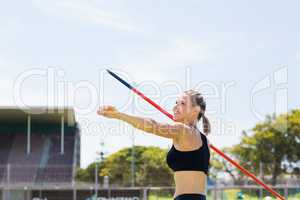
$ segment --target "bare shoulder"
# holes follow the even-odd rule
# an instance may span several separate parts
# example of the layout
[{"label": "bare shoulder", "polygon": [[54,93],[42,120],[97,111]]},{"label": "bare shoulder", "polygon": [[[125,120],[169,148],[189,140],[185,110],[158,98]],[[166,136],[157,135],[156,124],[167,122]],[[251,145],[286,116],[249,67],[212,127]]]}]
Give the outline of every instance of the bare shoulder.
[{"label": "bare shoulder", "polygon": [[189,126],[183,123],[179,122],[174,122],[173,125],[173,127],[181,132],[181,135],[188,134],[194,134],[194,133],[193,129]]},{"label": "bare shoulder", "polygon": [[[193,127],[192,127],[180,122],[174,122],[174,126],[176,126],[180,131],[179,137],[176,138],[176,140],[172,141],[178,144],[187,144],[191,145],[191,143],[194,147],[194,142],[196,146],[202,145],[202,142],[201,133],[199,133],[199,131]],[[198,141],[200,142],[197,142]]]},{"label": "bare shoulder", "polygon": [[201,134],[198,129],[197,129],[193,127],[189,127],[191,132],[190,134],[186,134],[181,137],[180,140],[176,141],[179,146],[181,146],[182,150],[190,151],[198,149],[201,147],[202,147],[203,143],[202,139]]}]

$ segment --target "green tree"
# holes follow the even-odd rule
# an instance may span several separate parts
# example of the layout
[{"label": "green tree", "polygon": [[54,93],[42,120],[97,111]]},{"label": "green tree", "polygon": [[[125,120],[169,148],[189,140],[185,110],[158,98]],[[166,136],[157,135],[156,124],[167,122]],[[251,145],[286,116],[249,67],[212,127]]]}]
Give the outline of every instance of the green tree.
[{"label": "green tree", "polygon": [[141,159],[147,162],[142,162],[140,166],[140,168],[137,174],[137,178],[136,180],[139,185],[146,185],[151,186],[149,185],[158,186],[165,186],[174,185],[173,178],[173,174],[169,167],[167,165],[166,160],[165,162],[167,151],[156,147],[151,147],[153,148],[147,148],[141,155]]},{"label": "green tree", "polygon": [[[90,164],[86,169],[81,168],[77,168],[76,171],[76,180],[78,181],[89,182],[93,182],[95,179],[95,171],[96,163],[94,163]],[[100,163],[99,166],[101,165]]]},{"label": "green tree", "polygon": [[[219,173],[225,173],[229,175],[235,184],[239,184],[240,178],[240,174],[239,174],[237,169],[230,163],[215,152],[211,151],[210,164],[209,172],[209,176],[215,178],[213,179],[217,179]],[[235,159],[234,153],[233,155],[231,152],[231,148],[227,147],[226,148],[222,148],[222,152],[223,152],[230,157],[230,158]]]},{"label": "green tree", "polygon": [[272,176],[271,183],[276,184],[278,176],[285,173],[297,174],[299,169],[300,151],[300,110],[292,110],[291,112],[282,114],[277,117],[275,115],[271,116],[267,116],[265,121],[256,125],[253,129],[253,134],[250,136],[243,136],[240,144],[233,147],[232,151],[242,164],[256,174],[259,174],[260,164],[261,162],[263,165],[263,174]]},{"label": "green tree", "polygon": [[[157,147],[153,147],[135,146],[134,152],[135,156],[135,185],[137,186],[162,185],[166,186],[174,184],[173,181],[172,171],[168,167],[165,160],[166,158],[167,150],[161,149]],[[132,158],[131,154],[132,148],[125,148],[112,154],[103,160],[99,165],[99,181],[102,181],[104,176],[109,176],[110,182],[111,184],[121,186],[130,186],[132,177],[131,176],[131,164]],[[94,181],[95,163],[93,163],[85,169],[78,169],[76,175],[77,181],[86,181],[90,182]]]}]

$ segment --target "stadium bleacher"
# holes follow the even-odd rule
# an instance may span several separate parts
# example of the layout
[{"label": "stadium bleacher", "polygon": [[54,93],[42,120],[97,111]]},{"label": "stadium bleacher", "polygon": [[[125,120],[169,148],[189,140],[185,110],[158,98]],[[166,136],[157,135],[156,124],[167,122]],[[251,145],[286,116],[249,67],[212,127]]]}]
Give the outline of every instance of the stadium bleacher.
[{"label": "stadium bleacher", "polygon": [[[28,136],[28,129],[24,129],[29,114],[17,108],[0,108],[0,142],[0,180],[1,184],[19,184],[24,183],[28,184],[43,183],[70,183],[73,179],[73,175],[74,167],[78,161],[75,161],[74,156],[76,149],[75,145],[76,135],[79,134],[74,118],[74,114],[73,110],[67,109],[62,109],[55,111],[36,114],[30,114],[30,133]],[[61,122],[62,116],[66,118],[71,118],[71,120],[64,124],[64,138],[63,142],[64,150],[62,154],[61,146],[61,129],[62,125]],[[32,111],[41,110],[41,108],[33,108],[29,113],[34,113]],[[27,139],[30,135],[30,144],[29,146]],[[18,128],[20,123],[23,123],[22,128]],[[27,151],[29,147],[30,152]]]},{"label": "stadium bleacher", "polygon": [[47,155],[43,155],[43,157],[47,157],[47,164],[45,165],[40,165],[40,167],[38,175],[36,181],[39,182],[70,182],[72,179],[72,174],[74,151],[74,145],[75,139],[74,135],[69,135],[64,137],[64,143],[65,151],[63,155],[61,154],[60,139],[60,135],[58,134],[52,134],[49,138],[51,142],[50,147],[50,149]]},{"label": "stadium bleacher", "polygon": [[7,167],[6,166],[9,155],[10,150],[13,143],[14,137],[14,135],[12,134],[6,133],[2,133],[0,136],[1,145],[0,146],[0,180],[1,182],[5,180],[2,179],[5,179],[7,170],[6,171]]}]

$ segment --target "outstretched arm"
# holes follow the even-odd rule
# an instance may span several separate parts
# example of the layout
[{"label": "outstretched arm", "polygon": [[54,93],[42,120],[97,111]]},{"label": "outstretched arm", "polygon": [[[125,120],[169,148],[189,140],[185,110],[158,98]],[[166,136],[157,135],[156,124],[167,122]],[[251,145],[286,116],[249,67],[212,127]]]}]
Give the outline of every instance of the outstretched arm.
[{"label": "outstretched arm", "polygon": [[182,123],[176,123],[172,124],[164,123],[160,123],[150,118],[146,118],[130,115],[124,113],[118,112],[116,108],[112,106],[104,106],[99,109],[97,113],[100,115],[110,118],[118,119],[128,123],[135,127],[136,128],[149,133],[163,137],[168,138],[177,139],[181,136],[186,133],[191,133],[191,128],[186,125]]}]

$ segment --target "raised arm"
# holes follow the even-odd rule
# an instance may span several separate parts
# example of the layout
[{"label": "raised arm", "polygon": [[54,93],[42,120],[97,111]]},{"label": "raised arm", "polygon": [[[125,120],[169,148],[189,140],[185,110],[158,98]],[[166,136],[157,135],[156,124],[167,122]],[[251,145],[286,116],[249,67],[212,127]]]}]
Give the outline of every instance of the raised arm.
[{"label": "raised arm", "polygon": [[117,118],[130,124],[136,128],[152,134],[167,138],[176,139],[177,139],[183,134],[189,132],[188,127],[181,123],[167,124],[169,123],[162,123],[158,122],[153,119],[149,118],[137,117],[138,116],[129,115],[124,113],[120,113]]},{"label": "raised arm", "polygon": [[118,112],[116,108],[112,106],[104,106],[99,109],[97,113],[100,115],[110,118],[113,118],[118,119],[124,121],[130,124],[134,127],[136,128],[152,134],[167,138],[176,139],[180,137],[184,134],[191,133],[191,131],[190,127],[184,124],[179,122],[170,124],[166,123],[160,123],[150,118],[145,118],[131,115],[119,112]]}]

